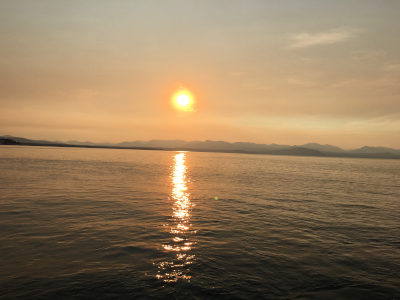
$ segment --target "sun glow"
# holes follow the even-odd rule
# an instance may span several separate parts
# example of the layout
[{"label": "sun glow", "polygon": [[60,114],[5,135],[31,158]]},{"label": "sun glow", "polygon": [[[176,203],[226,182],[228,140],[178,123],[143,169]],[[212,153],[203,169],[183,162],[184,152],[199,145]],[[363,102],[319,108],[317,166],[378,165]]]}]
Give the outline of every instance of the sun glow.
[{"label": "sun glow", "polygon": [[181,89],[175,93],[172,98],[173,103],[176,108],[183,111],[190,112],[194,111],[194,97],[192,93],[186,89]]}]

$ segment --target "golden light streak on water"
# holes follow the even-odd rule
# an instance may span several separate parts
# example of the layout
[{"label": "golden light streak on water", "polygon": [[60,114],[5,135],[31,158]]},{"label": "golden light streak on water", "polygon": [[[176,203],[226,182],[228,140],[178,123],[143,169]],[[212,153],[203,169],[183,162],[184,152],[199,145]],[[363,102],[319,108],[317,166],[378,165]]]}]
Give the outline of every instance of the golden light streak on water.
[{"label": "golden light streak on water", "polygon": [[187,185],[188,181],[187,177],[186,154],[183,152],[179,152],[174,157],[174,161],[173,170],[171,175],[172,181],[172,191],[171,198],[173,201],[172,216],[173,224],[164,224],[164,226],[168,226],[170,234],[173,236],[169,242],[162,245],[162,250],[170,252],[176,252],[175,260],[158,263],[159,273],[163,270],[165,274],[157,274],[155,278],[168,282],[176,282],[180,279],[191,281],[190,280],[188,265],[192,264],[195,259],[195,255],[188,255],[187,253],[192,250],[192,248],[195,243],[189,240],[189,235],[198,232],[192,229],[192,224],[190,224],[191,212],[194,205],[190,200],[190,195],[187,190]]}]

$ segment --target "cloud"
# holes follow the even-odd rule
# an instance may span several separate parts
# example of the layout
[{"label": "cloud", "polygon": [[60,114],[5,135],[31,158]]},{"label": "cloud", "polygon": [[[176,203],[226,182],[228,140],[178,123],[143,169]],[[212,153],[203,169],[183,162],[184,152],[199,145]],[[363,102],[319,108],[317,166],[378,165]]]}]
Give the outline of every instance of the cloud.
[{"label": "cloud", "polygon": [[300,78],[290,78],[287,80],[289,84],[305,87],[315,87],[316,85],[316,83],[312,81],[299,79]]},{"label": "cloud", "polygon": [[363,78],[352,78],[343,81],[337,82],[331,85],[331,88],[334,88],[349,87],[351,88],[356,87],[368,85],[369,81]]},{"label": "cloud", "polygon": [[397,114],[392,114],[384,115],[374,118],[360,120],[351,122],[346,124],[345,127],[347,129],[367,129],[371,131],[385,131],[400,132],[400,113],[395,113]]},{"label": "cloud", "polygon": [[242,76],[246,74],[245,72],[230,72],[229,74],[233,76]]},{"label": "cloud", "polygon": [[361,60],[370,59],[375,57],[380,56],[385,54],[385,51],[379,50],[381,51],[367,50],[360,50],[358,51],[353,51],[350,53],[353,60]]},{"label": "cloud", "polygon": [[330,44],[342,42],[348,39],[353,36],[355,30],[341,29],[335,29],[328,32],[318,33],[315,34],[305,33],[298,34],[292,37],[293,42],[288,48],[304,48],[319,45]]},{"label": "cloud", "polygon": [[381,88],[388,87],[395,87],[399,86],[399,80],[395,78],[387,77],[382,77],[373,79],[363,78],[353,78],[335,83],[331,85],[331,88],[363,88],[370,87],[368,88],[381,87]]},{"label": "cloud", "polygon": [[75,98],[83,100],[84,99],[91,99],[95,97],[100,95],[102,93],[96,90],[90,89],[77,89],[74,94],[74,96]]},{"label": "cloud", "polygon": [[383,67],[382,70],[391,72],[395,72],[400,71],[400,64],[391,64],[393,65],[388,65]]}]

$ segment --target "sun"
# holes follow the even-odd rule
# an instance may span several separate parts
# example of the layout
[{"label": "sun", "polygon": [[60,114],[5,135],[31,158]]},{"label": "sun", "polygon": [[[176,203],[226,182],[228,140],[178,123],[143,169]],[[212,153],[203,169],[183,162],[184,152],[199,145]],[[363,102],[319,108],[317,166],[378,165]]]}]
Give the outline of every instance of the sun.
[{"label": "sun", "polygon": [[184,88],[181,88],[177,91],[176,91],[172,97],[172,101],[174,106],[181,111],[188,112],[193,112],[194,110],[195,100],[193,95],[189,90]]},{"label": "sun", "polygon": [[190,99],[188,95],[184,94],[180,94],[182,95],[177,96],[176,101],[178,104],[178,105],[182,106],[186,106],[190,103]]}]

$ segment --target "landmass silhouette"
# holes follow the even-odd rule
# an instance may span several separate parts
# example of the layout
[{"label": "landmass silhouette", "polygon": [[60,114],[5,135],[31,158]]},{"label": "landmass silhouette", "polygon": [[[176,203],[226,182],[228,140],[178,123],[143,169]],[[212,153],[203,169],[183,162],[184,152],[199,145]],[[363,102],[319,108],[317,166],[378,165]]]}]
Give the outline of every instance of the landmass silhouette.
[{"label": "landmass silhouette", "polygon": [[157,150],[186,151],[209,152],[240,153],[278,155],[305,156],[328,157],[374,158],[393,159],[400,159],[400,149],[395,149],[383,147],[372,147],[366,146],[348,151],[332,145],[323,145],[315,143],[310,143],[302,145],[294,145],[262,144],[242,142],[231,143],[223,141],[213,141],[209,140],[203,141],[164,140],[137,141],[117,143],[101,143],[70,141],[65,142],[59,141],[36,140],[8,135],[0,136],[0,144],[9,145],[42,146],[69,147],[102,148],[127,149]]}]

